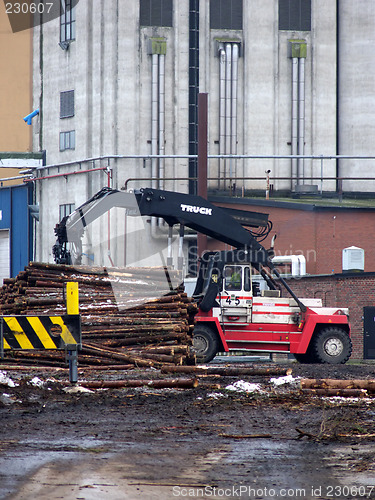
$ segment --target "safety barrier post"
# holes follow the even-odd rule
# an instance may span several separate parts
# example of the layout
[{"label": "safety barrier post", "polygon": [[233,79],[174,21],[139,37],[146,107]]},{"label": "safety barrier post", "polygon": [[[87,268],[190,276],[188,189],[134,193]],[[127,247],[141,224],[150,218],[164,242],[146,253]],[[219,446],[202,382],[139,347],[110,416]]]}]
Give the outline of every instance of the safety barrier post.
[{"label": "safety barrier post", "polygon": [[4,357],[4,341],[3,324],[3,320],[1,317],[0,324],[0,358],[3,359]]},{"label": "safety barrier post", "polygon": [[[66,287],[66,306],[68,315],[79,315],[79,296],[78,283],[74,282],[67,282]],[[76,344],[72,350],[70,345],[67,358],[69,362],[69,379],[71,383],[77,383],[78,379],[78,347]]]}]

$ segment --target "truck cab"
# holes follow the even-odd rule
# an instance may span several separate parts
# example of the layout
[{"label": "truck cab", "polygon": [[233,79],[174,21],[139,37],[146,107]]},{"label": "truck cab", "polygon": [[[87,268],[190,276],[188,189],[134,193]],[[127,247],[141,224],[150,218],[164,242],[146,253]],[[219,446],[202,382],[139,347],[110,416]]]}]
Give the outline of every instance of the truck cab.
[{"label": "truck cab", "polygon": [[[349,333],[348,309],[323,307],[321,299],[315,298],[302,298],[299,303],[291,296],[282,296],[283,288],[268,276],[269,283],[274,288],[265,285],[264,277],[260,273],[251,263],[225,262],[220,271],[220,266],[210,265],[211,255],[202,266],[204,296],[196,320],[196,326],[194,330],[194,346],[199,361],[209,362],[220,351],[243,350],[266,353],[293,353],[299,362],[334,363],[345,363],[350,356],[352,348]],[[199,292],[199,277],[196,289]],[[216,290],[215,298],[211,289]],[[207,301],[207,297],[211,297],[211,302]],[[305,306],[301,310],[301,302]]]}]

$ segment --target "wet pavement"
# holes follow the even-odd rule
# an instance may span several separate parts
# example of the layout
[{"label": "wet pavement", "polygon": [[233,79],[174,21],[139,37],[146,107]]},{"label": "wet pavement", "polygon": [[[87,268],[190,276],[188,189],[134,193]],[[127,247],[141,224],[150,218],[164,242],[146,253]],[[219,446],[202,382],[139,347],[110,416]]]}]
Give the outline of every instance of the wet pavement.
[{"label": "wet pavement", "polygon": [[[58,381],[42,387],[35,387],[21,380],[17,387],[0,387],[0,414],[2,433],[0,440],[0,498],[17,500],[94,499],[125,500],[129,499],[214,498],[272,499],[276,498],[345,499],[375,498],[375,399],[329,401],[316,398],[305,398],[297,394],[265,395],[234,393],[204,385],[192,390],[170,389],[166,390],[136,389],[106,390],[69,394]],[[360,367],[347,367],[341,374],[346,377],[359,377]],[[302,374],[315,376],[318,367],[309,367]],[[372,376],[372,367],[362,371],[364,378]],[[339,368],[327,368],[327,375],[340,372]],[[303,438],[297,431],[297,427],[307,433]],[[226,380],[224,385],[235,380]],[[267,383],[263,378],[258,383]],[[97,374],[101,378],[109,375]]]}]

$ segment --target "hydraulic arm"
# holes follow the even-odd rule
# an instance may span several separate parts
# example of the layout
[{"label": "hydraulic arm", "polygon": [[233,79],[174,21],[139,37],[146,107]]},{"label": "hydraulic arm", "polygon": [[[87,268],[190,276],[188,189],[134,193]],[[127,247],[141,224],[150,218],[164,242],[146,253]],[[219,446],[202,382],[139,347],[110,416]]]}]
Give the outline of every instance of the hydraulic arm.
[{"label": "hydraulic arm", "polygon": [[[257,240],[251,231],[244,228],[239,221],[243,218],[243,212],[239,211],[236,218],[236,210],[227,211],[214,205],[207,200],[199,196],[149,188],[145,188],[128,193],[108,188],[104,188],[79,207],[71,214],[63,219],[55,228],[57,240],[53,248],[54,259],[58,263],[71,263],[71,257],[67,247],[68,242],[72,244],[78,254],[81,253],[81,242],[85,227],[113,207],[122,207],[126,209],[128,215],[137,216],[152,216],[164,219],[169,226],[179,224],[183,227],[188,227],[234,247],[239,251],[238,256],[257,266],[266,266],[271,269],[295,299],[303,311],[304,306],[285,282],[273,265],[268,252]],[[217,252],[213,264],[210,268],[210,277],[211,283],[208,288],[206,307],[209,307],[214,297],[217,281],[227,257],[225,252]],[[247,213],[246,224],[251,224],[255,227],[266,227],[268,223],[268,214]]]},{"label": "hydraulic arm", "polygon": [[[55,228],[57,240],[53,250],[56,263],[69,262],[68,242],[79,248],[85,227],[113,207],[122,207],[126,209],[128,215],[154,216],[164,219],[169,226],[180,224],[224,242],[237,248],[246,248],[255,254],[259,252],[259,258],[265,262],[267,253],[263,247],[249,231],[245,228],[230,214],[201,197],[187,194],[147,188],[128,193],[108,188],[104,188],[79,207],[71,214],[60,221]],[[266,226],[268,222],[268,215],[254,213],[249,223],[255,227]]]}]

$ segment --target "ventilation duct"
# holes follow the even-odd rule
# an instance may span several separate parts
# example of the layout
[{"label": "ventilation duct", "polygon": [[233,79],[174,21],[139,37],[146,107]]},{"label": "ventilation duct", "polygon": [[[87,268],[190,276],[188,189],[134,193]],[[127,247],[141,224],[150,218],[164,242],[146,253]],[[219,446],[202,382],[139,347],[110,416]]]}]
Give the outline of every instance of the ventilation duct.
[{"label": "ventilation duct", "polygon": [[276,265],[279,264],[279,265],[290,264],[291,266],[291,274],[293,277],[300,276],[306,276],[306,258],[302,255],[284,255],[282,256],[276,256],[272,258],[272,263]]}]

